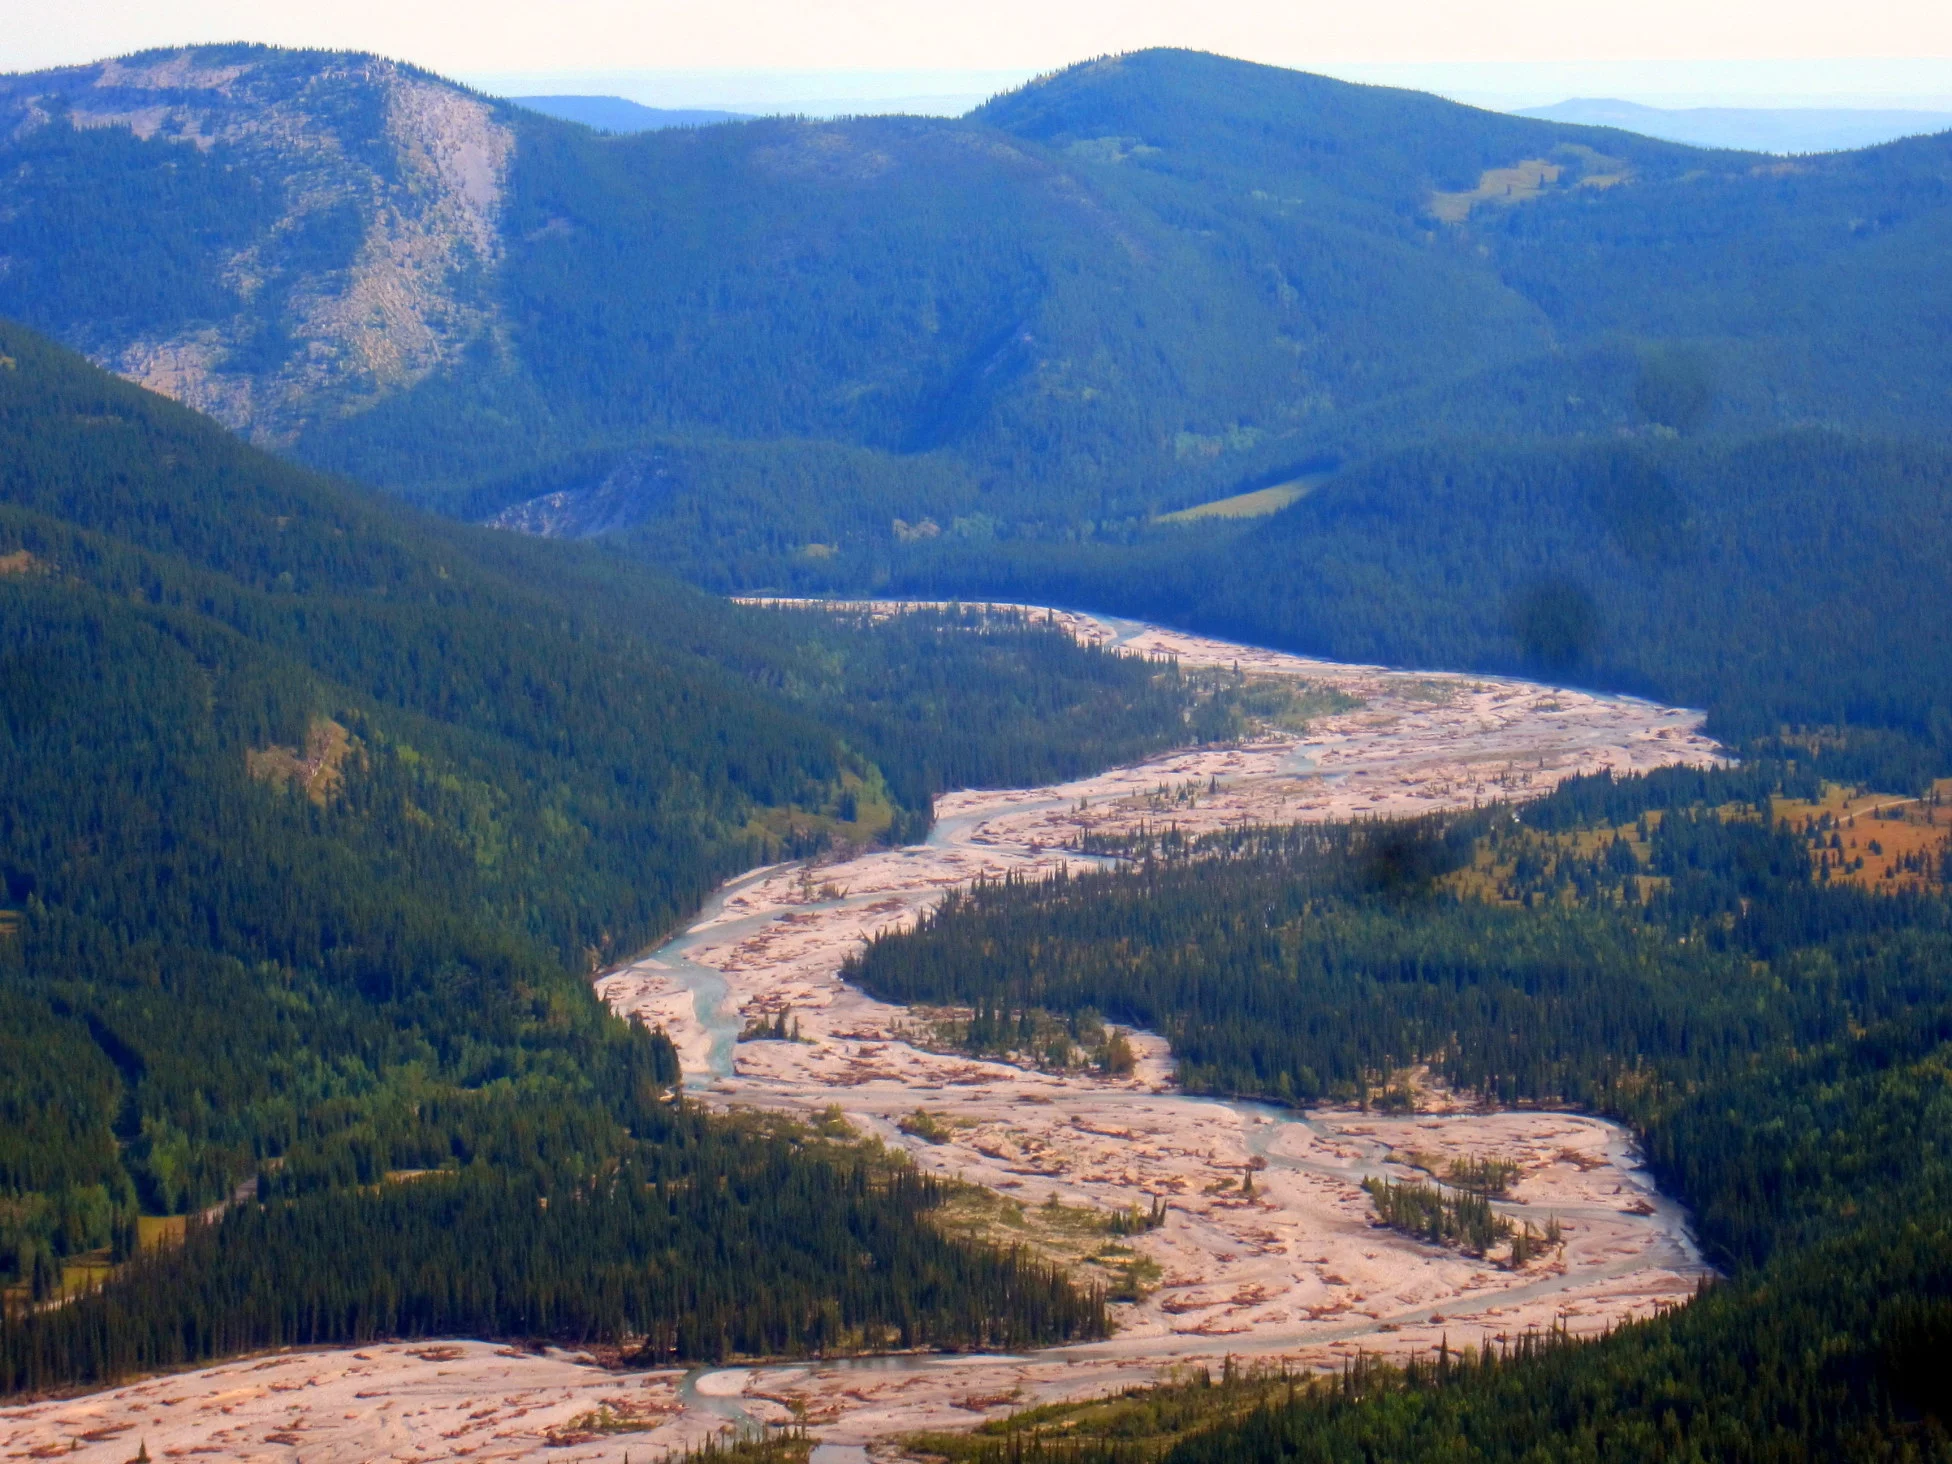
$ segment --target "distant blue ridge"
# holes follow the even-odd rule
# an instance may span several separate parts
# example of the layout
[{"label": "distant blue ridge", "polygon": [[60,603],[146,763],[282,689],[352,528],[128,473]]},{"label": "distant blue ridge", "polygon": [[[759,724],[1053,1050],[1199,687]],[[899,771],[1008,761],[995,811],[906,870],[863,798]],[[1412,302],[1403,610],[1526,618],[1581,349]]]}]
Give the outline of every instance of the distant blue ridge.
[{"label": "distant blue ridge", "polygon": [[633,133],[679,127],[696,127],[749,119],[749,114],[721,110],[653,108],[618,96],[549,95],[509,97],[511,102],[543,114],[614,133]]},{"label": "distant blue ridge", "polygon": [[1558,122],[1617,127],[1649,137],[1692,145],[1786,154],[1850,150],[1952,129],[1952,113],[1941,111],[1833,107],[1761,108],[1722,107],[1658,108],[1618,99],[1582,98],[1519,111],[1517,115]]}]

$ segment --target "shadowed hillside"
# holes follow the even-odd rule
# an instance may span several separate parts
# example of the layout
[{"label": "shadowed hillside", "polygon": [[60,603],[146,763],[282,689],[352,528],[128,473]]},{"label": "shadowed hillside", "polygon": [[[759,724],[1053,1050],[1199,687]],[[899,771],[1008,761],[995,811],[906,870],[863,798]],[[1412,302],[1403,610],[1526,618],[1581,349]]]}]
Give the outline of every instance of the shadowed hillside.
[{"label": "shadowed hillside", "polygon": [[[215,47],[5,81],[0,304],[308,459],[369,479],[447,513],[546,536],[597,537],[714,590],[995,592],[1160,615],[1325,653],[1539,670],[1713,705],[1729,727],[1864,719],[1938,739],[1937,694],[1889,660],[1896,644],[1939,645],[1943,597],[1913,548],[1942,515],[1926,463],[1947,431],[1952,137],[1797,159],[1701,150],[1188,52],[1155,50],[1068,67],[959,118],[774,119],[606,138],[369,58]],[[1847,609],[1809,614],[1794,577],[1848,581]],[[1261,489],[1262,519],[1163,517]],[[1852,510],[1904,482],[1891,519]]]}]

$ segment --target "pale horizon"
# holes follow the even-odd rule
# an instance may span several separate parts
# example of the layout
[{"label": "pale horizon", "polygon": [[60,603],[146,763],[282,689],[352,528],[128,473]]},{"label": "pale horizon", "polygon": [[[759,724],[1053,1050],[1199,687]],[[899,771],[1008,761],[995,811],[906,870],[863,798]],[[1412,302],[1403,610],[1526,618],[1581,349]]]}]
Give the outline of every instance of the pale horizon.
[{"label": "pale horizon", "polygon": [[[92,61],[153,47],[240,41],[377,52],[501,93],[544,88],[645,97],[597,78],[655,78],[661,105],[692,106],[807,99],[953,98],[992,91],[1097,55],[1173,45],[1360,81],[1416,87],[1487,106],[1540,105],[1576,96],[1606,96],[1670,106],[1937,106],[1952,101],[1952,7],[1883,0],[1848,8],[1806,0],[1777,4],[1650,0],[1569,9],[1540,0],[1499,0],[1467,9],[1436,0],[1402,0],[1365,7],[1278,4],[1263,0],[1200,7],[1107,0],[997,0],[982,7],[861,0],[810,6],[793,0],[728,0],[711,8],[624,0],[570,0],[546,11],[510,0],[404,6],[361,0],[325,7],[288,0],[84,0],[20,7],[0,36],[0,71],[27,71]],[[822,76],[852,80],[845,86],[795,86]]]},{"label": "pale horizon", "polygon": [[[1668,109],[1711,107],[1952,110],[1952,61],[1869,59],[1842,63],[1755,61],[1691,62],[1369,63],[1296,68],[1352,82],[1410,88],[1498,111],[1540,106],[1577,98],[1617,99]],[[711,108],[745,112],[798,111],[817,115],[857,108],[958,114],[1041,73],[1037,68],[975,70],[834,68],[808,70],[716,68],[668,69],[511,70],[464,73],[454,78],[489,94],[505,96],[588,95],[617,96],[649,106],[678,109]]]}]

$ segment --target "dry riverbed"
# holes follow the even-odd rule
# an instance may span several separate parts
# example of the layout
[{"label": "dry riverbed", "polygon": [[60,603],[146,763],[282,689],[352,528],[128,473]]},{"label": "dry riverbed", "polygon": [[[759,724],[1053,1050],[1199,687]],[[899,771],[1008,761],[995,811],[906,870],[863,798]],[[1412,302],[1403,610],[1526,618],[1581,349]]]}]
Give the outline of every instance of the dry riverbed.
[{"label": "dry riverbed", "polygon": [[[1009,1358],[905,1358],[686,1373],[606,1371],[566,1353],[533,1354],[476,1342],[321,1350],[232,1363],[71,1400],[0,1410],[0,1457],[126,1461],[146,1439],[152,1457],[332,1461],[450,1458],[650,1459],[732,1422],[806,1418],[834,1451],[915,1429],[966,1426],[1028,1403],[1097,1392],[1230,1354],[1331,1365],[1349,1354],[1463,1344],[1555,1324],[1593,1332],[1686,1298],[1702,1272],[1679,1210],[1653,1190],[1619,1127],[1567,1113],[1483,1113],[1433,1092],[1419,1114],[1289,1113],[1180,1095],[1162,1042],[1138,1033],[1139,1065],[1131,1078],[1044,1074],[927,1051],[906,1039],[926,1024],[839,981],[840,963],[874,930],[903,926],[947,891],[976,877],[1059,868],[1078,834],[1173,822],[1184,828],[1426,812],[1544,791],[1571,774],[1715,760],[1695,713],[1507,680],[1338,666],[1123,622],[1063,616],[1073,633],[1180,660],[1298,681],[1342,708],[1236,747],[1186,751],[1050,789],[948,795],[928,843],[824,864],[761,869],[726,887],[683,936],[598,982],[613,1008],[663,1027],[678,1041],[692,1091],[714,1104],[760,1106],[812,1118],[836,1106],[856,1130],[908,1151],[918,1165],[982,1185],[949,1219],[966,1232],[1033,1244],[1082,1275],[1128,1289],[1109,1341]],[[1516,1164],[1520,1176],[1499,1208],[1513,1221],[1559,1222],[1564,1244],[1515,1270],[1373,1228],[1363,1177],[1416,1178],[1485,1156]],[[807,1042],[733,1042],[746,1021],[790,1008]],[[1164,1224],[1136,1235],[1109,1234],[1105,1216],[1164,1202]],[[927,1139],[898,1126],[922,1109]]]}]

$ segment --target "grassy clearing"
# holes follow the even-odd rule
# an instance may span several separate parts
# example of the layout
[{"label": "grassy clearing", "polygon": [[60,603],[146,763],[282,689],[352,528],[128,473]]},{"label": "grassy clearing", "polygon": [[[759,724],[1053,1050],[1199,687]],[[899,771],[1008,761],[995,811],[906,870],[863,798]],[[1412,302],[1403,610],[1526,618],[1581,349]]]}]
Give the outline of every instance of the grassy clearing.
[{"label": "grassy clearing", "polygon": [[[1813,881],[1840,882],[1887,894],[1947,888],[1952,857],[1952,779],[1940,779],[1922,798],[1826,784],[1821,800],[1773,799],[1769,816],[1776,825],[1803,838],[1809,849]],[[1514,888],[1558,859],[1619,861],[1641,903],[1668,884],[1667,878],[1651,874],[1651,837],[1663,815],[1652,810],[1634,823],[1549,833],[1520,828],[1506,830],[1500,840],[1480,840],[1470,864],[1439,881],[1462,896],[1505,905],[1525,903],[1514,897]],[[1716,810],[1723,819],[1753,820],[1758,816],[1750,805],[1735,803]],[[1617,841],[1633,857],[1633,871],[1613,849]],[[1570,889],[1559,894],[1564,903],[1577,902]]]},{"label": "grassy clearing", "polygon": [[1208,519],[1249,519],[1273,514],[1300,500],[1329,479],[1329,473],[1301,477],[1284,483],[1227,497],[1157,516],[1155,523],[1190,523]]},{"label": "grassy clearing", "polygon": [[1843,882],[1886,893],[1943,888],[1952,851],[1952,810],[1944,806],[1952,796],[1952,779],[1941,779],[1921,798],[1826,785],[1820,801],[1774,799],[1771,816],[1806,838],[1810,846],[1813,876],[1825,882]]},{"label": "grassy clearing", "polygon": [[304,749],[274,744],[262,750],[246,751],[247,774],[259,781],[284,784],[303,792],[312,802],[322,807],[340,784],[353,743],[347,728],[332,719],[316,718],[309,725]]},{"label": "grassy clearing", "polygon": [[1548,187],[1557,183],[1564,169],[1559,165],[1544,159],[1528,159],[1504,168],[1487,169],[1481,175],[1477,186],[1470,191],[1433,192],[1429,206],[1430,213],[1443,222],[1457,224],[1465,221],[1476,206],[1489,202],[1509,206],[1536,198]]},{"label": "grassy clearing", "polygon": [[139,1216],[137,1220],[139,1247],[145,1251],[161,1247],[181,1245],[185,1237],[189,1217],[182,1215],[167,1216]]},{"label": "grassy clearing", "polygon": [[[57,1290],[47,1293],[38,1306],[54,1306],[78,1297],[106,1282],[117,1269],[108,1250],[104,1248],[63,1258],[59,1263]],[[36,1304],[31,1284],[23,1279],[0,1289],[0,1310],[16,1314]]]},{"label": "grassy clearing", "polygon": [[1431,194],[1427,212],[1443,223],[1463,224],[1477,206],[1488,204],[1508,207],[1534,200],[1563,181],[1572,186],[1596,189],[1611,188],[1629,180],[1632,171],[1626,163],[1583,146],[1569,145],[1554,149],[1554,159],[1525,159],[1510,166],[1484,170],[1475,189]]},{"label": "grassy clearing", "polygon": [[755,816],[748,828],[755,833],[787,842],[824,842],[846,846],[867,846],[884,839],[893,826],[897,810],[878,769],[871,769],[867,779],[845,770],[829,791],[830,799],[822,809],[769,808]]},{"label": "grassy clearing", "polygon": [[1125,1236],[1148,1227],[1148,1218],[1142,1210],[1119,1214],[1088,1205],[1070,1206],[1051,1201],[1033,1206],[983,1187],[964,1186],[933,1214],[934,1222],[951,1238],[1008,1249],[1022,1248],[1043,1263],[1060,1266],[1077,1285],[1103,1287],[1112,1301],[1138,1301],[1155,1289],[1163,1277],[1159,1265],[1124,1242]]},{"label": "grassy clearing", "polygon": [[[1519,891],[1533,883],[1539,871],[1559,860],[1607,859],[1617,841],[1625,845],[1637,872],[1628,872],[1629,889],[1640,904],[1670,882],[1663,877],[1647,873],[1652,857],[1651,836],[1662,818],[1658,810],[1631,824],[1546,833],[1517,826],[1506,829],[1498,840],[1479,839],[1471,863],[1437,881],[1464,898],[1513,907],[1528,903]],[[1576,894],[1568,888],[1559,895],[1565,904],[1578,903]]]}]

